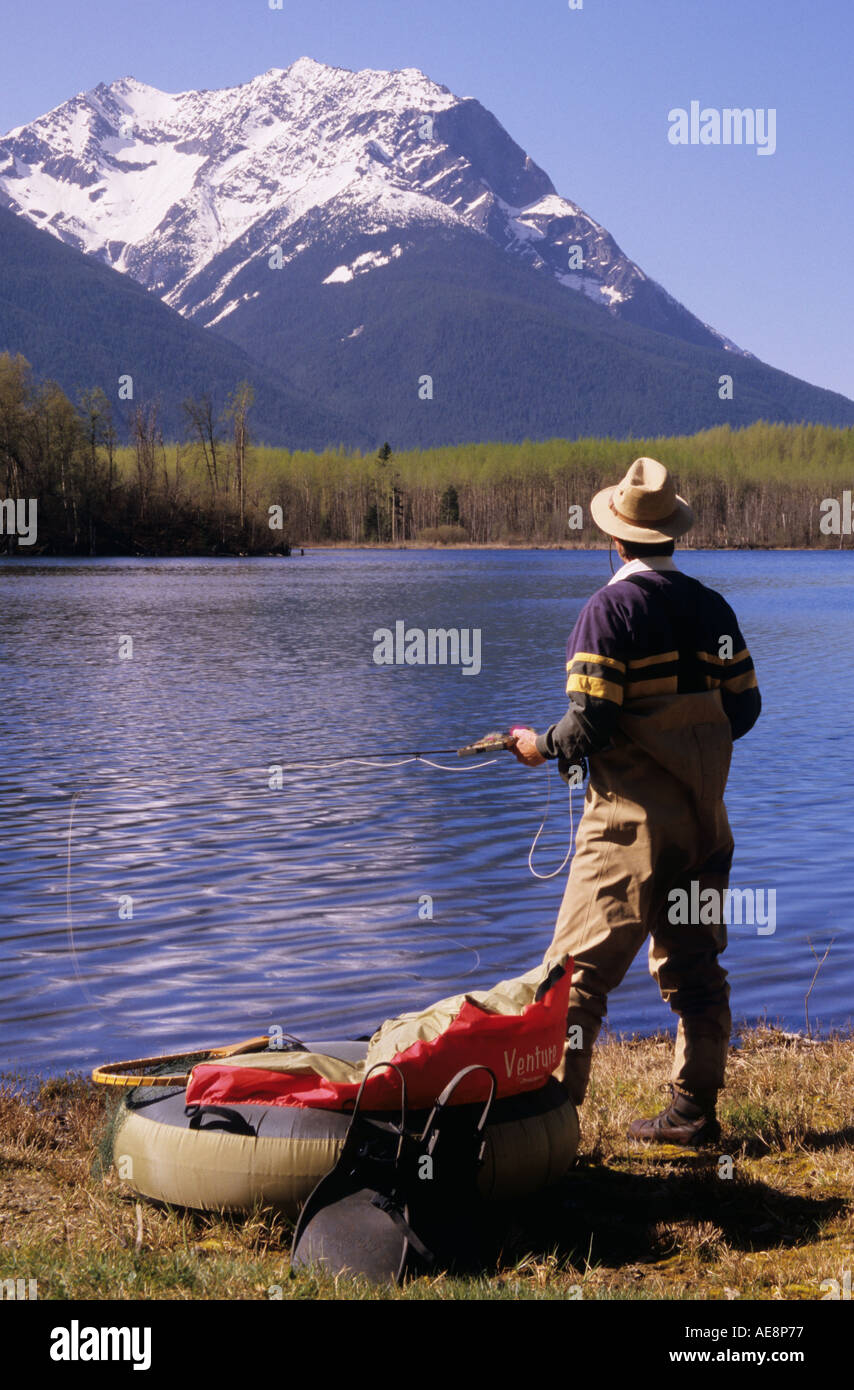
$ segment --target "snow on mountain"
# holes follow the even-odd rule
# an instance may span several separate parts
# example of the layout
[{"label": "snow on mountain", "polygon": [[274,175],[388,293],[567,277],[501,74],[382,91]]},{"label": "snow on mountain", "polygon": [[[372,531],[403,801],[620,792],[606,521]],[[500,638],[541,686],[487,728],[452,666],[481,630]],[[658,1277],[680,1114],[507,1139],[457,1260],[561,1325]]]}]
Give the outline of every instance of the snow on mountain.
[{"label": "snow on mountain", "polygon": [[285,71],[273,69],[243,86],[220,91],[167,94],[128,77],[80,95],[0,141],[0,186],[12,206],[66,241],[141,280],[171,303],[183,284],[213,256],[243,236],[272,206],[281,211],[283,230],[310,209],[320,207],[349,188],[354,201],[398,217],[450,216],[435,197],[423,198],[382,144],[395,145],[406,111],[436,112],[455,100],[414,70],[393,75],[377,72],[353,74],[302,59]]},{"label": "snow on mountain", "polygon": [[570,201],[559,196],[548,178],[477,101],[458,97],[417,70],[352,72],[301,58],[286,69],[272,69],[243,85],[221,90],[168,94],[130,77],[100,85],[0,139],[0,201],[58,238],[138,280],[168,303],[205,326],[222,325],[247,297],[229,295],[229,284],[253,258],[277,253],[288,266],[322,243],[328,250],[329,266],[317,279],[326,294],[359,276],[375,274],[439,228],[469,229],[556,285],[584,294],[613,314],[699,344],[741,350],[690,314],[623,254],[606,230]]}]

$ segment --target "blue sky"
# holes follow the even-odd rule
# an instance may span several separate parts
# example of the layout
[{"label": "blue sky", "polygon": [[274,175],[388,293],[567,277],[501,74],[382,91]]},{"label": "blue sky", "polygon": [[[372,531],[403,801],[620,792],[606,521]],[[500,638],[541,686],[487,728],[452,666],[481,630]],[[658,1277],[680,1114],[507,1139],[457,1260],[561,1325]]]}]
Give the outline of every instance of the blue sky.
[{"label": "blue sky", "polygon": [[[561,0],[283,0],[282,10],[270,10],[268,0],[75,0],[38,0],[31,5],[5,0],[0,131],[26,122],[78,92],[127,73],[169,91],[232,85],[303,55],[347,68],[416,66],[460,95],[476,96],[549,174],[557,188],[605,226],[627,254],[700,317],[769,363],[814,383],[854,396],[851,253],[853,220],[851,54],[854,49],[853,0],[584,0],[580,11]],[[674,146],[668,142],[668,112],[697,100],[705,107],[775,108],[778,149],[768,157],[747,146]]]}]

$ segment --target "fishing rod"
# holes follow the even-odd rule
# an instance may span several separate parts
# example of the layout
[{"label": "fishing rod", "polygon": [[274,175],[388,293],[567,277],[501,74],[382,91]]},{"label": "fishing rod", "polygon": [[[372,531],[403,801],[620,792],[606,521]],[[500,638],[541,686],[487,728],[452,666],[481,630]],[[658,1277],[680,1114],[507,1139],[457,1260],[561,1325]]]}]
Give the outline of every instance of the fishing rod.
[{"label": "fishing rod", "polygon": [[[512,750],[515,746],[517,734],[522,730],[517,726],[509,732],[493,732],[472,743],[461,748],[447,748],[416,750],[411,749],[379,752],[359,753],[359,758],[366,760],[381,760],[391,758],[419,759],[437,755],[467,757],[504,750]],[[317,758],[301,759],[297,766],[319,764],[344,761],[337,755],[327,755]]]},{"label": "fishing rod", "polygon": [[[461,748],[455,748],[360,751],[353,757],[334,754],[283,761],[269,759],[267,765],[291,772],[307,767],[327,767],[391,762],[392,767],[418,761],[438,770],[453,772],[474,771],[474,768],[448,767],[428,761],[433,756],[457,756],[462,759],[503,750],[512,750],[521,727],[516,726],[508,732],[493,732]],[[132,782],[136,790],[148,781],[160,787],[201,782],[210,784],[215,778],[251,774],[251,769],[246,765],[231,767],[205,767],[199,771],[171,766],[164,768],[149,762],[146,769],[135,775],[111,769],[82,770],[72,791],[75,797],[85,789],[90,791],[97,782],[103,790],[108,790],[111,779],[123,783]],[[492,765],[494,758],[479,764],[478,770]],[[177,802],[173,805],[195,805],[195,801]],[[85,788],[79,785],[80,780],[89,785]]]},{"label": "fishing rod", "polygon": [[[504,750],[512,751],[523,726],[515,726],[509,732],[492,732],[464,747],[369,751],[359,751],[353,755],[328,754],[316,757],[298,757],[292,760],[269,759],[268,765],[290,772],[306,767],[327,767],[351,765],[366,765],[391,761],[393,767],[416,761],[424,761],[426,765],[443,771],[462,772],[476,769],[448,767],[428,761],[435,756],[456,756],[466,758]],[[197,782],[210,782],[217,777],[245,775],[250,771],[246,765],[235,767],[207,767],[199,771],[171,767],[165,769],[149,764],[150,779],[160,785]],[[83,772],[85,780],[106,782],[106,775]],[[480,763],[479,768],[491,766],[495,758]],[[121,775],[123,781],[129,780],[127,773]],[[146,781],[144,775],[138,780]]]}]

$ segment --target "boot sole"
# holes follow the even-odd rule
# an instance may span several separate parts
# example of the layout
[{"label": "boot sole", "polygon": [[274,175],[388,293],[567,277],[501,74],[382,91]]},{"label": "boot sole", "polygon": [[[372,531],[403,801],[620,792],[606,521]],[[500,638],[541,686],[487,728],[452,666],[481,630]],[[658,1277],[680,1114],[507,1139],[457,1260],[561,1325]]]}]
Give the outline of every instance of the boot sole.
[{"label": "boot sole", "polygon": [[626,1137],[631,1141],[637,1143],[667,1145],[683,1148],[701,1148],[717,1145],[720,1141],[721,1136],[719,1128],[715,1133],[707,1131],[689,1139],[678,1138],[659,1134],[647,1135],[639,1135],[627,1130]]}]

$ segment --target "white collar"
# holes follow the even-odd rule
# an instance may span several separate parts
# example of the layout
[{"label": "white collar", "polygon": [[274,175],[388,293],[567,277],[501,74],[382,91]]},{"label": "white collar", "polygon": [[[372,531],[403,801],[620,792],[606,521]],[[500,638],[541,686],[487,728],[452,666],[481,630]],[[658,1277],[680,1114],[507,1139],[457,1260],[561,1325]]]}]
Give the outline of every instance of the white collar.
[{"label": "white collar", "polygon": [[672,556],[660,555],[645,559],[637,558],[625,563],[613,575],[608,584],[614,584],[628,577],[633,574],[648,571],[673,571],[677,569]]}]

